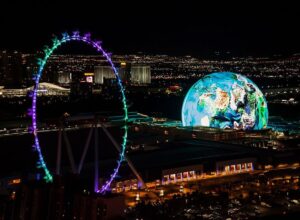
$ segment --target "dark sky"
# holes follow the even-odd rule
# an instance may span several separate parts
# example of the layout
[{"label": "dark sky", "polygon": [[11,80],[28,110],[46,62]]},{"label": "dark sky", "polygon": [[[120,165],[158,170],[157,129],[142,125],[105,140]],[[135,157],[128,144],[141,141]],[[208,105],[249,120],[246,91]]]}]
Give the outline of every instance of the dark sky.
[{"label": "dark sky", "polygon": [[73,30],[90,31],[93,36],[102,40],[106,48],[114,53],[130,53],[139,51],[147,53],[155,53],[203,56],[211,55],[215,51],[229,51],[237,55],[265,55],[279,53],[293,53],[300,52],[300,46],[299,42],[300,36],[299,31],[300,11],[298,6],[287,1],[277,3],[270,1],[264,5],[250,1],[242,1],[238,3],[231,1],[204,1],[196,0],[166,1],[162,0],[158,1],[134,1],[126,0],[120,1],[104,0],[84,0],[79,1],[53,0],[25,0],[21,1],[11,0],[3,0],[0,4],[0,26],[1,30],[0,43],[0,48],[16,49],[34,52],[49,42],[52,34],[59,34],[64,31]]}]

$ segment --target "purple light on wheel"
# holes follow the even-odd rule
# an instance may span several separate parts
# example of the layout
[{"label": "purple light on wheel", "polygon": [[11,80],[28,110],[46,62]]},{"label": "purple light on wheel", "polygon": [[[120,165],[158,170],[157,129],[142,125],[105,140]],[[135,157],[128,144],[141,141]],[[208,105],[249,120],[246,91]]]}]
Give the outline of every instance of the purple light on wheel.
[{"label": "purple light on wheel", "polygon": [[117,70],[111,58],[111,54],[107,53],[101,46],[101,41],[91,40],[90,32],[81,37],[78,31],[74,31],[71,36],[67,33],[62,33],[62,38],[58,39],[56,36],[52,41],[53,43],[51,47],[46,46],[44,49],[44,56],[42,59],[38,59],[38,69],[37,73],[33,76],[34,84],[33,91],[29,94],[32,100],[32,104],[31,108],[29,112],[31,116],[32,122],[30,130],[34,137],[34,147],[38,154],[38,168],[43,169],[44,173],[44,178],[46,182],[52,182],[53,180],[52,174],[50,172],[44,159],[39,141],[37,123],[37,113],[36,109],[38,93],[40,79],[48,59],[57,48],[61,45],[68,42],[73,41],[78,41],[83,42],[95,48],[106,60],[110,65],[117,79],[117,83],[121,94],[124,114],[124,133],[121,146],[122,147],[121,152],[117,161],[117,165],[109,178],[106,183],[99,189],[95,181],[95,192],[102,193],[108,190],[111,183],[116,176],[123,161],[127,142],[127,137],[128,129],[127,125],[128,117],[128,112],[124,87],[120,78]]}]

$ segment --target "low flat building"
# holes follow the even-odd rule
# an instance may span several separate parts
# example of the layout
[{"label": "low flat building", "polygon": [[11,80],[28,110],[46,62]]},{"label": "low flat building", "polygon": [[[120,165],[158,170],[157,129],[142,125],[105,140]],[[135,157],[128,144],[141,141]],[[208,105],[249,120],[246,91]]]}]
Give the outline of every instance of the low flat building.
[{"label": "low flat building", "polygon": [[181,167],[174,168],[170,169],[162,170],[162,184],[165,185],[171,183],[175,183],[185,181],[195,180],[195,179],[203,174],[203,165],[199,164],[201,165],[193,165]]},{"label": "low flat building", "polygon": [[256,161],[256,159],[254,158],[242,158],[244,159],[239,159],[220,161],[216,162],[216,170],[217,174],[231,174],[245,172],[253,171],[254,169],[254,165]]}]

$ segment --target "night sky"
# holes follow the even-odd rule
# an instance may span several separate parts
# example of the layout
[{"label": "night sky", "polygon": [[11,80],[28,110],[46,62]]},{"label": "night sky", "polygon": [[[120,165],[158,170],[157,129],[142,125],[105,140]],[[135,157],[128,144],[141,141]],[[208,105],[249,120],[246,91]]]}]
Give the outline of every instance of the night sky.
[{"label": "night sky", "polygon": [[177,1],[121,1],[83,0],[79,3],[72,1],[64,1],[26,0],[21,1],[9,0],[7,4],[1,1],[0,26],[1,30],[0,41],[0,49],[15,49],[23,51],[34,52],[47,43],[53,34],[59,34],[64,31],[71,30],[90,31],[94,37],[102,40],[106,48],[114,53],[128,54],[140,51],[151,54],[189,55],[200,56],[210,56],[216,51],[223,53],[229,51],[234,55],[268,55],[281,53],[288,54],[300,52],[299,33],[300,12],[299,7],[286,1],[282,4],[273,2],[263,5],[250,1],[248,4],[241,0],[239,4],[220,1],[212,1],[208,4],[204,4],[205,1],[191,1],[187,0]]}]

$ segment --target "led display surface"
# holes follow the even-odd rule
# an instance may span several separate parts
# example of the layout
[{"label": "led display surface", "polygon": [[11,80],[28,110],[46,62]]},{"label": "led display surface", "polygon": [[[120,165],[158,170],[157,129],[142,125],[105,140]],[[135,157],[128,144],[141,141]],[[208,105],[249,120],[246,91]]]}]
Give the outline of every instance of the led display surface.
[{"label": "led display surface", "polygon": [[219,72],[207,75],[195,83],[189,90],[184,100],[182,108],[182,122],[183,126],[202,126],[220,128],[224,129],[228,128],[248,130],[259,130],[267,127],[268,117],[268,110],[266,100],[259,88],[249,79],[242,75],[230,72]]}]

